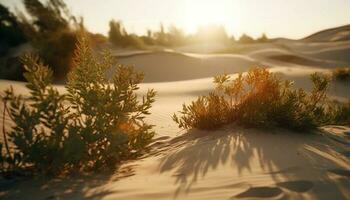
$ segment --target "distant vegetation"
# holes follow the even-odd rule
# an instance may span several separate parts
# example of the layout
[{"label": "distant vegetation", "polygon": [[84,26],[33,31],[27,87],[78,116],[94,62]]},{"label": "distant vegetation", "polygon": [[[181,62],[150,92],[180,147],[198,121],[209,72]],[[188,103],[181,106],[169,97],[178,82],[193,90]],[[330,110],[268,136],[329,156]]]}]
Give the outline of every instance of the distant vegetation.
[{"label": "distant vegetation", "polygon": [[200,27],[196,33],[192,35],[186,35],[183,30],[175,26],[170,26],[166,32],[164,27],[161,23],[158,31],[154,31],[148,30],[147,35],[143,36],[139,36],[135,34],[129,34],[125,29],[122,23],[111,20],[110,23],[110,28],[108,36],[110,42],[117,46],[122,47],[141,48],[145,48],[145,45],[150,46],[158,46],[173,47],[206,42],[233,43],[234,39],[230,38],[225,31],[224,27],[215,25]]},{"label": "distant vegetation", "polygon": [[[11,13],[8,9],[1,5],[0,19],[2,26],[6,26],[6,31],[3,32],[1,37],[5,42],[9,45],[2,45],[3,49],[4,57],[1,58],[2,68],[0,72],[0,78],[12,77],[15,79],[19,80],[23,79],[21,75],[24,70],[17,70],[21,67],[18,57],[16,62],[11,61],[12,57],[11,52],[12,48],[26,42],[38,53],[43,60],[45,64],[49,64],[54,73],[54,77],[59,79],[66,76],[71,67],[74,48],[74,46],[77,40],[77,31],[82,28],[82,23],[78,23],[77,19],[71,15],[65,4],[62,0],[49,0],[44,3],[38,0],[23,0],[26,14],[20,12],[15,15]],[[17,51],[21,51],[19,48]]]},{"label": "distant vegetation", "polygon": [[115,46],[142,49],[146,48],[148,46],[158,46],[173,47],[193,44],[213,42],[226,44],[234,46],[236,42],[244,44],[259,43],[268,42],[267,34],[262,34],[262,36],[256,39],[255,39],[245,34],[243,34],[237,42],[234,37],[229,37],[225,30],[223,26],[213,25],[199,27],[196,33],[192,34],[185,34],[183,30],[175,26],[169,26],[167,32],[162,24],[161,24],[158,31],[154,31],[148,30],[147,35],[143,36],[139,36],[135,34],[129,34],[126,30],[121,22],[117,22],[113,20],[110,23],[110,28],[108,36],[110,42],[114,44]]},{"label": "distant vegetation", "polygon": [[242,43],[253,43],[254,41],[255,40],[251,37],[245,34],[244,34],[239,38],[239,42]]},{"label": "distant vegetation", "polygon": [[7,8],[0,4],[0,55],[4,54],[10,48],[18,45],[25,42],[26,38],[21,28],[21,24],[18,21],[15,15],[10,12]]},{"label": "distant vegetation", "polygon": [[[123,160],[132,158],[141,154],[154,135],[151,126],[144,122],[145,116],[149,114],[149,110],[154,101],[155,91],[149,90],[141,102],[135,93],[139,88],[138,84],[143,80],[143,75],[135,72],[133,68],[117,65],[110,54],[103,54],[101,58],[95,56],[84,38],[78,45],[74,58],[74,66],[69,75],[69,79],[66,87],[68,94],[60,94],[52,85],[53,72],[35,56],[24,56],[23,61],[26,71],[24,75],[28,82],[26,86],[30,91],[29,99],[25,100],[21,95],[16,95],[12,88],[6,91],[2,99],[4,104],[3,125],[5,127],[5,115],[9,115],[14,123],[9,133],[4,130],[3,135],[4,139],[0,145],[0,169],[3,175],[26,172],[51,174],[55,175],[76,170],[95,170],[107,167],[115,167],[115,164]],[[115,69],[112,84],[105,76],[106,71]]]},{"label": "distant vegetation", "polygon": [[0,3],[0,78],[16,80],[25,80],[22,75],[24,71],[19,58],[24,52],[36,52],[42,59],[53,71],[55,80],[63,80],[72,67],[72,60],[74,48],[79,32],[84,31],[92,46],[97,49],[103,47],[108,41],[116,47],[136,49],[146,49],[149,47],[173,47],[210,42],[221,43],[227,45],[232,45],[233,50],[236,43],[249,44],[269,41],[265,34],[256,40],[244,33],[237,42],[234,37],[227,34],[223,26],[217,25],[200,26],[195,34],[187,34],[181,29],[175,26],[164,27],[161,23],[158,30],[148,30],[146,35],[139,35],[128,33],[120,21],[111,20],[109,23],[109,31],[107,37],[100,34],[91,34],[84,28],[83,19],[72,15],[63,0],[22,0],[25,9],[24,13],[20,12],[13,13],[7,8]]},{"label": "distant vegetation", "polygon": [[333,70],[332,75],[335,80],[344,81],[350,81],[350,68],[335,68],[337,69]]},{"label": "distant vegetation", "polygon": [[257,38],[256,42],[261,42],[262,43],[270,41],[269,40],[266,34],[264,33],[260,36],[262,37]]},{"label": "distant vegetation", "polygon": [[301,131],[313,129],[326,124],[350,124],[350,102],[346,105],[340,105],[332,104],[328,101],[326,93],[330,80],[328,76],[320,74],[312,74],[310,77],[313,83],[313,89],[310,94],[301,89],[293,89],[291,81],[282,81],[274,74],[263,68],[253,68],[245,75],[240,74],[235,80],[226,75],[215,77],[216,89],[208,95],[200,97],[189,105],[184,104],[179,116],[174,114],[173,118],[180,128],[189,129],[193,128],[206,129],[215,129],[229,123],[234,123],[248,127],[279,127]]},{"label": "distant vegetation", "polygon": [[125,47],[143,48],[144,48],[145,45],[142,39],[141,39],[137,36],[134,34],[128,34],[121,22],[117,22],[113,20],[109,22],[109,25],[110,29],[108,34],[109,40],[110,42],[116,46]]},{"label": "distant vegetation", "polygon": [[263,33],[261,36],[262,37],[260,37],[255,40],[250,36],[245,34],[244,34],[239,38],[238,42],[241,43],[246,44],[257,43],[261,43],[268,42],[269,40],[266,35],[266,34]]}]

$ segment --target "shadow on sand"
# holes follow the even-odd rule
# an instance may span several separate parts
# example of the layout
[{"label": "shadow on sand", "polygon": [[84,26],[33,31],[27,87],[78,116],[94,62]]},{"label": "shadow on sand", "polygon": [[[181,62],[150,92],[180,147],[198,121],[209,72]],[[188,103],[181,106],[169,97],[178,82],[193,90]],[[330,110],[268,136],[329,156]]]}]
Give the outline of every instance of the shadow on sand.
[{"label": "shadow on sand", "polygon": [[[232,192],[231,196],[233,199],[246,197],[255,198],[263,197],[272,198],[289,198],[290,193],[298,195],[309,191],[314,199],[346,199],[350,191],[341,189],[350,186],[350,182],[348,178],[349,170],[343,169],[342,163],[349,163],[349,158],[339,153],[345,149],[349,150],[349,146],[330,139],[322,133],[308,134],[302,134],[292,133],[284,130],[264,131],[259,131],[251,129],[229,128],[213,132],[191,131],[185,135],[172,140],[173,151],[162,159],[159,167],[160,173],[173,172],[176,188],[174,198],[182,194],[194,193],[201,188],[194,186],[212,172],[220,172],[222,177],[223,170],[229,169],[226,180],[232,180],[231,185],[222,185],[223,188],[247,188],[239,193]],[[252,183],[248,178],[253,176],[268,176],[271,181],[265,185]],[[339,182],[330,179],[330,172],[337,172]],[[326,193],[321,191],[325,189]]]},{"label": "shadow on sand", "polygon": [[0,180],[0,199],[76,199],[98,200],[102,199],[106,196],[118,192],[115,190],[108,190],[105,186],[112,182],[134,175],[133,165],[126,165],[116,170],[109,170],[97,173],[90,173],[86,175],[80,173],[71,175],[63,178],[57,178],[41,177],[22,179],[14,180],[16,179],[8,180]]}]

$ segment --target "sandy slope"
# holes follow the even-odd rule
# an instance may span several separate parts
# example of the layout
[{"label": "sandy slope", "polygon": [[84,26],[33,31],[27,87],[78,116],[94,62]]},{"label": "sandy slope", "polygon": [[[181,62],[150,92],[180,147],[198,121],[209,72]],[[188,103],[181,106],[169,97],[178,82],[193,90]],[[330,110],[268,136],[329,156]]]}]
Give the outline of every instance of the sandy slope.
[{"label": "sandy slope", "polygon": [[241,55],[210,55],[187,54],[168,52],[155,52],[157,53],[152,53],[118,58],[121,64],[133,65],[137,67],[135,68],[145,73],[145,82],[162,82],[173,81],[188,80],[206,77],[210,77],[224,73],[234,73],[241,72],[251,66],[258,65],[259,63],[251,58]]},{"label": "sandy slope", "polygon": [[[171,114],[179,110],[183,102],[189,102],[199,95],[206,94],[213,88],[211,76],[225,72],[230,73],[247,71],[250,66],[256,64],[265,64],[282,77],[295,81],[295,86],[311,90],[311,84],[307,77],[315,71],[328,73],[331,68],[327,64],[328,60],[318,59],[325,64],[320,67],[271,58],[272,55],[287,55],[306,56],[270,43],[268,48],[256,47],[243,54],[238,55],[226,54],[221,55],[213,54],[162,52],[153,53],[147,52],[119,56],[122,63],[136,65],[137,69],[146,73],[146,83],[142,84],[140,93],[144,93],[149,87],[158,90],[157,100],[152,109],[152,115],[146,120],[155,125],[156,137],[152,145],[152,151],[140,159],[123,163],[117,171],[104,172],[99,174],[79,175],[63,178],[50,179],[43,177],[21,181],[13,181],[0,180],[0,199],[28,199],[29,195],[31,199],[155,199],[246,199],[253,198],[280,199],[350,199],[350,128],[337,126],[324,127],[312,134],[299,134],[280,129],[270,130],[246,129],[228,126],[216,131],[211,132],[192,130],[188,133],[177,128],[176,124],[170,118]],[[341,101],[349,99],[350,95],[349,84],[334,82],[330,91],[331,97]],[[0,92],[10,85],[14,86],[15,90],[25,95],[28,94],[21,83],[0,80]],[[65,91],[63,86],[56,86],[61,92]]]},{"label": "sandy slope", "polygon": [[337,27],[320,31],[320,32],[315,33],[303,39],[303,41],[314,42],[325,42],[344,41],[349,41],[350,39],[350,25],[345,25],[343,26]]},{"label": "sandy slope", "polygon": [[[151,52],[153,51],[143,52],[137,52],[115,53],[120,63],[130,65],[136,66],[136,69],[145,73],[145,82],[163,82],[189,80],[210,77],[224,73],[228,74],[246,71],[247,68],[254,66],[262,66],[273,67],[277,66],[308,67],[330,69],[341,66],[343,67],[350,66],[349,54],[350,54],[350,41],[312,43],[300,41],[295,41],[279,40],[272,43],[251,44],[247,45],[237,44],[235,48],[242,50],[237,54],[234,49],[232,54],[226,46],[208,45],[204,47],[196,45],[176,49],[184,51],[174,51],[170,50]],[[211,53],[203,54],[204,50]],[[224,53],[214,53],[216,52],[226,52]]]}]

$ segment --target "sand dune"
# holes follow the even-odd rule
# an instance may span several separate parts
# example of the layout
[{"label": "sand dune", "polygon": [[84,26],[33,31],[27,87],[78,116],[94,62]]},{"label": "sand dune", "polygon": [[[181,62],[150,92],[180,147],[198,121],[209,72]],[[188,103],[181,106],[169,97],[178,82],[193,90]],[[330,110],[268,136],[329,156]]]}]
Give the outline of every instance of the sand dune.
[{"label": "sand dune", "polygon": [[[331,69],[335,67],[350,65],[349,55],[350,41],[340,42],[314,43],[299,41],[287,41],[279,42],[244,45],[236,44],[238,49],[243,48],[239,54],[225,53],[205,53],[207,54],[200,53],[204,47],[196,45],[192,46],[192,52],[181,52],[179,47],[177,50],[169,50],[141,52],[132,52],[116,55],[121,64],[136,65],[136,69],[145,73],[145,82],[163,82],[188,80],[211,77],[219,74],[226,73],[230,74],[245,71],[250,67],[259,65],[268,67],[283,66],[298,66],[321,67]],[[212,51],[216,47],[210,47]],[[188,45],[186,48],[189,49]]]},{"label": "sand dune", "polygon": [[329,65],[333,64],[333,66],[335,65],[339,65],[346,66],[350,65],[349,55],[350,51],[350,43],[349,41],[345,41],[343,42],[330,42],[316,43],[294,42],[282,43],[287,46],[289,46],[288,47],[290,51],[289,53],[293,53],[307,58],[310,59],[316,59],[322,62],[328,63]]},{"label": "sand dune", "polygon": [[350,25],[346,25],[344,26],[338,27],[325,30],[318,32],[307,37],[303,39],[303,41],[312,42],[326,42],[345,41],[349,41],[350,39]]},{"label": "sand dune", "polygon": [[[236,75],[237,72],[245,72],[252,66],[265,65],[282,77],[294,81],[295,86],[311,91],[312,86],[308,76],[314,72],[330,73],[332,68],[340,63],[348,62],[346,54],[349,50],[347,42],[334,42],[314,43],[303,41],[278,40],[273,43],[247,45],[240,54],[217,54],[209,53],[226,47],[220,46],[209,47],[197,46],[187,46],[182,49],[159,51],[142,51],[114,52],[121,64],[135,65],[136,69],[145,73],[145,83],[141,84],[139,94],[145,93],[150,87],[158,91],[155,103],[151,110],[151,115],[147,118],[148,122],[155,125],[156,137],[151,145],[152,151],[141,158],[123,163],[117,171],[107,171],[97,174],[79,175],[62,178],[49,179],[44,177],[26,180],[0,180],[0,199],[26,199],[30,193],[30,199],[153,199],[202,199],[254,199],[258,198],[273,199],[350,199],[350,127],[332,126],[324,127],[312,134],[300,134],[278,129],[264,131],[230,126],[212,132],[193,130],[186,132],[179,129],[170,116],[181,108],[182,103],[194,100],[197,96],[207,94],[213,89],[212,76],[224,73]],[[331,98],[344,102],[350,98],[349,84],[333,81],[329,93]],[[22,82],[0,80],[0,92],[12,85],[15,91],[24,95],[29,95]],[[65,93],[64,85],[56,85],[60,92]],[[6,118],[7,127],[12,123]],[[0,117],[4,108],[0,105]]]},{"label": "sand dune", "polygon": [[343,47],[338,47],[322,49],[318,51],[315,51],[307,54],[310,56],[322,59],[332,60],[337,61],[342,61],[345,63],[349,64],[350,62],[350,45]]},{"label": "sand dune", "polygon": [[177,129],[169,118],[170,109],[164,110],[164,107],[175,109],[179,106],[178,100],[186,99],[168,99],[166,94],[157,105],[151,118],[156,125],[157,137],[152,145],[153,151],[145,157],[137,160],[124,163],[117,173],[110,172],[50,180],[43,178],[32,180],[8,183],[4,186],[3,199],[21,199],[23,194],[30,194],[33,199],[57,198],[62,199],[164,199],[233,199],[248,198],[299,199],[303,198],[316,199],[350,199],[349,182],[350,163],[348,158],[350,150],[349,128],[340,127],[325,127],[323,132],[299,135],[283,130],[260,131],[253,129],[245,129],[234,127],[226,127],[220,130],[212,132],[198,131],[194,130],[185,134]]},{"label": "sand dune", "polygon": [[245,71],[250,67],[259,65],[268,67],[283,66],[303,66],[332,68],[340,66],[347,66],[350,60],[348,58],[350,43],[345,44],[339,47],[335,47],[331,44],[320,47],[310,47],[309,43],[290,43],[286,44],[255,44],[246,46],[244,52],[237,54],[209,54],[189,53],[174,51],[169,51],[147,52],[122,55],[116,55],[121,64],[134,65],[138,71],[145,72],[145,82],[163,82],[188,80],[211,77],[220,74],[226,73],[231,74]]},{"label": "sand dune", "polygon": [[158,52],[156,53],[137,55],[130,57],[120,57],[119,62],[123,64],[134,65],[136,69],[145,73],[145,82],[164,82],[173,81],[188,80],[208,77],[212,77],[219,74],[228,73],[234,73],[241,72],[252,66],[260,64],[258,62],[248,57],[240,55],[207,55],[195,56],[195,54],[190,55],[186,54],[169,52]]},{"label": "sand dune", "polygon": [[[321,131],[312,134],[299,134],[279,129],[264,131],[229,126],[213,132],[193,130],[187,133],[177,128],[176,124],[171,120],[170,115],[180,109],[183,102],[188,102],[194,99],[199,95],[208,93],[213,87],[212,78],[201,78],[203,79],[171,82],[147,83],[141,84],[140,94],[144,92],[149,88],[155,88],[158,92],[157,101],[151,111],[152,115],[146,120],[155,125],[156,137],[151,145],[153,150],[142,158],[122,164],[116,173],[114,171],[49,180],[45,178],[23,181],[0,181],[1,190],[0,195],[4,199],[23,199],[23,194],[30,194],[33,199],[136,199],[238,199],[245,198],[288,199],[350,199],[350,184],[349,180],[350,166],[349,154],[350,150],[350,128],[335,126],[324,127]],[[275,67],[270,69],[284,77],[295,81],[297,87],[302,86],[308,90],[312,87],[307,75],[316,71],[327,73],[327,69],[306,67],[290,67]],[[335,84],[331,94],[334,98],[345,99],[350,98],[350,90],[340,84]],[[13,84],[16,91],[27,94],[23,83],[0,81],[0,90]],[[63,86],[56,86],[60,91],[64,92]]]}]

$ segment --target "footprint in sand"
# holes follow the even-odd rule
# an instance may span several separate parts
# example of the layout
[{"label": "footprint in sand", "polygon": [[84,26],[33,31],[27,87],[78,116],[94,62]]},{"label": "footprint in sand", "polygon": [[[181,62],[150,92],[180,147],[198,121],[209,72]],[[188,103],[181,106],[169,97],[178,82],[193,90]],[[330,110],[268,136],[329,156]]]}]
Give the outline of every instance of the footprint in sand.
[{"label": "footprint in sand", "polygon": [[277,183],[276,185],[282,188],[284,188],[291,191],[301,193],[309,191],[315,185],[310,181],[300,180],[298,181],[290,181]]},{"label": "footprint in sand", "polygon": [[252,187],[247,190],[233,197],[234,198],[271,198],[276,197],[282,193],[282,191],[280,188],[276,187]]},{"label": "footprint in sand", "polygon": [[344,176],[345,177],[350,178],[350,170],[338,169],[331,169],[327,171],[330,172],[334,174],[336,174],[340,176]]}]

